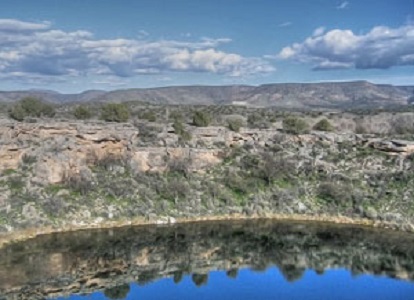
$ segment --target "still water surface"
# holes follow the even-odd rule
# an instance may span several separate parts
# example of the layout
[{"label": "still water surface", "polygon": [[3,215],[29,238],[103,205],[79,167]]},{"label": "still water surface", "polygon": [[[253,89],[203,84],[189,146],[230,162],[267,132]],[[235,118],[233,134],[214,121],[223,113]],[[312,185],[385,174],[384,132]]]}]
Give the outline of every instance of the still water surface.
[{"label": "still water surface", "polygon": [[414,285],[407,282],[403,282],[385,278],[368,276],[359,276],[355,279],[347,270],[332,270],[321,276],[310,270],[306,271],[303,277],[296,282],[288,282],[276,268],[270,268],[261,274],[247,270],[242,270],[236,279],[229,279],[224,272],[209,272],[209,279],[205,286],[196,287],[190,277],[185,277],[181,283],[177,285],[170,279],[162,279],[142,287],[134,283],[126,287],[119,287],[120,293],[114,292],[117,296],[111,297],[111,292],[98,292],[91,295],[66,297],[57,299],[135,299],[211,299],[251,299],[308,300],[333,299],[339,300],[358,299],[384,300],[389,299],[414,299]]},{"label": "still water surface", "polygon": [[44,236],[0,250],[0,299],[216,299],[296,299],[300,300],[333,299],[341,300],[356,299],[384,300],[389,299],[414,300],[414,235],[355,227],[305,223],[251,222],[244,222],[180,225],[169,227],[142,227],[82,232]]}]

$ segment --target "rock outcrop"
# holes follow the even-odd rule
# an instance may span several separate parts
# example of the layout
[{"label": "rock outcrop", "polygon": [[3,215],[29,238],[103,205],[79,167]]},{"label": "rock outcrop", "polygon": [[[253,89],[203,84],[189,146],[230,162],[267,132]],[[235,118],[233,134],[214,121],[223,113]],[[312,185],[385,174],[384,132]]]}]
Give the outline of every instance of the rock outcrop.
[{"label": "rock outcrop", "polygon": [[21,229],[48,226],[56,227],[94,225],[110,220],[142,218],[152,220],[162,217],[186,218],[221,215],[265,216],[274,214],[337,215],[391,222],[408,229],[412,228],[414,209],[413,142],[351,133],[313,132],[297,135],[283,133],[278,124],[268,129],[242,129],[238,133],[221,126],[199,127],[185,126],[192,138],[185,141],[168,125],[118,123],[53,121],[33,123],[20,123],[2,119],[0,125],[0,231],[9,232]]},{"label": "rock outcrop", "polygon": [[[190,170],[199,171],[222,162],[224,148],[242,146],[246,145],[262,147],[274,144],[273,138],[279,133],[279,129],[246,129],[239,132],[234,132],[222,127],[191,128],[193,139],[185,148],[177,145],[177,136],[172,132],[161,132],[154,143],[145,147],[139,146],[140,132],[136,127],[128,123],[122,124],[98,122],[85,123],[81,122],[23,123],[0,120],[0,172],[9,169],[16,169],[29,160],[33,160],[36,177],[34,179],[43,184],[62,182],[63,178],[69,174],[79,174],[82,169],[91,166],[98,160],[108,157],[127,159],[130,166],[138,171],[163,172],[168,166],[168,158],[186,159],[191,163]],[[299,144],[313,143],[320,141],[329,144],[346,142],[363,143],[370,147],[393,154],[409,155],[414,152],[414,142],[410,141],[367,138],[353,134],[340,134],[316,132],[312,134],[299,136],[290,136],[291,142]]]}]

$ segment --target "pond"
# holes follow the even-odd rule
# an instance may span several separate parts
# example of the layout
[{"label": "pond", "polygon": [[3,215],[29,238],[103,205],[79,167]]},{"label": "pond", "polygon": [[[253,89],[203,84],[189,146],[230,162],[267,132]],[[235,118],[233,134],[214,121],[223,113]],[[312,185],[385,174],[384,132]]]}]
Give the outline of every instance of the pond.
[{"label": "pond", "polygon": [[170,226],[144,226],[105,230],[91,230],[40,236],[25,242],[11,245],[0,250],[0,299],[227,299],[334,299],[338,300],[357,299],[398,299],[407,300],[414,299],[414,235],[405,233],[351,226],[297,222],[258,221],[249,221],[181,224]]}]

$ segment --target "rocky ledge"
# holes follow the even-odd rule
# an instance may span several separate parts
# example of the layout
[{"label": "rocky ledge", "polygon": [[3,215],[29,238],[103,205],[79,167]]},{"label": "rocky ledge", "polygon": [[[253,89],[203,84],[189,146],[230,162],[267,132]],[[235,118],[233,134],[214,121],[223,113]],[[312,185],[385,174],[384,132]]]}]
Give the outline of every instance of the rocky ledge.
[{"label": "rocky ledge", "polygon": [[2,118],[0,126],[0,231],[7,234],[22,230],[45,228],[61,229],[79,226],[98,226],[108,221],[141,220],[155,222],[168,218],[201,218],[211,216],[269,216],[277,214],[316,217],[322,215],[383,222],[405,230],[412,230],[414,221],[414,143],[394,137],[382,137],[371,135],[314,131],[301,135],[287,134],[277,127],[266,129],[241,129],[239,133],[224,127],[185,127],[189,135],[185,138],[169,124],[162,125],[153,123],[132,124],[128,123],[108,123],[96,121],[40,121],[36,123],[19,123]]}]

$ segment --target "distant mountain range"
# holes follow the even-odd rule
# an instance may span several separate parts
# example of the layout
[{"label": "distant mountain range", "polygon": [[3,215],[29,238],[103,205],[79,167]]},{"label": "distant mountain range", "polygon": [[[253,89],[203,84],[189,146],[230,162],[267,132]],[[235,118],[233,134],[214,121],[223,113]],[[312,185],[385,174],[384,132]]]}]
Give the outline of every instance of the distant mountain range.
[{"label": "distant mountain range", "polygon": [[367,107],[374,108],[401,105],[407,105],[410,101],[414,102],[414,86],[379,85],[364,81],[356,81],[354,82],[295,83],[268,84],[257,86],[242,85],[222,86],[179,86],[152,88],[114,90],[109,92],[97,90],[86,91],[78,94],[62,94],[54,91],[40,90],[14,91],[0,91],[0,102],[13,102],[27,96],[34,96],[53,103],[91,102],[114,102],[137,101],[155,104],[203,104],[207,105],[220,104],[228,105],[232,104],[256,107],[267,107],[271,106],[295,109],[324,108],[362,108]]}]

